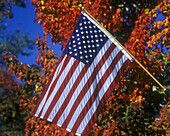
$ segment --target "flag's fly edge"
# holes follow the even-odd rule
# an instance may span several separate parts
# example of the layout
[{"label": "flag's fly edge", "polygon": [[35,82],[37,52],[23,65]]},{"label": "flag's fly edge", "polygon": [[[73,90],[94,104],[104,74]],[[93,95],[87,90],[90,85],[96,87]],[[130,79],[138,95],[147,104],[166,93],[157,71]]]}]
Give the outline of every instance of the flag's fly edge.
[{"label": "flag's fly edge", "polygon": [[[109,34],[108,33],[107,31],[106,31],[96,22],[84,12],[80,12],[85,16],[97,27],[98,27],[98,29],[102,31],[108,38],[109,40],[110,38],[110,41],[114,43],[119,49],[127,58],[128,59],[131,61],[133,61],[132,57],[122,48],[124,47],[121,47],[119,43]],[[39,114],[38,112],[38,114],[34,113],[36,117],[37,116],[38,118]],[[68,128],[65,129],[70,132],[71,130]],[[41,102],[45,103],[46,100],[47,102],[46,97],[44,101]],[[53,121],[49,119],[48,119],[47,120],[51,122]],[[76,133],[76,135],[80,135],[82,134]],[[58,123],[57,125],[61,127],[60,123],[59,125]],[[50,87],[52,83],[50,83],[49,85]],[[48,96],[48,92],[47,90],[47,94]],[[41,118],[44,116],[40,117]],[[123,64],[122,65],[123,67]],[[53,83],[53,80],[52,81]]]}]

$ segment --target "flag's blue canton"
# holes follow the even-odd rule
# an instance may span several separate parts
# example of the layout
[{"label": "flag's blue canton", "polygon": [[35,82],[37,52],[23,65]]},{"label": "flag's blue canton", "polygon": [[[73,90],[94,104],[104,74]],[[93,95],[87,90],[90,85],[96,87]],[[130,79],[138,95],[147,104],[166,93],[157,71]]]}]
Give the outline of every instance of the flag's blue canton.
[{"label": "flag's blue canton", "polygon": [[108,39],[106,35],[95,25],[86,17],[83,15],[81,15],[78,21],[71,37],[63,53],[69,55],[67,56],[73,57],[76,59],[77,59],[88,66],[90,66],[93,61],[93,60],[97,54],[103,46],[107,40]]}]

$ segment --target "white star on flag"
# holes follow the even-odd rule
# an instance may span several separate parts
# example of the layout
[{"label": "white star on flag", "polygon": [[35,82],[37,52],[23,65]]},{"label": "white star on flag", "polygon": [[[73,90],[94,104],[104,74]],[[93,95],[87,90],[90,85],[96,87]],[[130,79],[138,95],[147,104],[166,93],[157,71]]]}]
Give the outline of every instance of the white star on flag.
[{"label": "white star on flag", "polygon": [[115,87],[118,83],[121,75],[124,69],[132,59],[120,45],[102,28],[83,11],[76,25],[72,35],[52,75],[39,101],[38,102],[34,111],[35,116],[43,118],[56,124],[61,127],[78,135],[87,135],[92,127],[106,101]]}]

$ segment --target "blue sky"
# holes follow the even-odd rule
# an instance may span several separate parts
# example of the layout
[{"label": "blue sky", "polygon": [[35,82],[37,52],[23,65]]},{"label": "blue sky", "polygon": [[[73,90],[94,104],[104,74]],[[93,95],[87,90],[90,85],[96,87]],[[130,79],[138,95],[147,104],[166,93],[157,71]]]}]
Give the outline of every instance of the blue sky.
[{"label": "blue sky", "polygon": [[[42,37],[43,35],[43,30],[40,24],[36,23],[34,23],[35,15],[34,7],[31,3],[30,0],[26,0],[26,8],[23,8],[16,6],[13,5],[12,7],[12,11],[14,15],[14,17],[8,21],[8,23],[7,32],[11,33],[15,32],[19,27],[21,32],[22,33],[30,33],[30,38],[35,39],[39,33]],[[33,54],[29,56],[19,56],[18,59],[22,62],[30,65],[35,64],[36,64],[36,60],[35,58],[37,55],[37,51],[36,44],[34,50],[27,50]],[[50,38],[51,37],[48,37],[47,42],[48,44],[57,55],[59,57],[60,57],[62,52],[61,49],[61,45],[57,45],[57,44],[54,46],[51,41]]]},{"label": "blue sky", "polygon": [[[12,11],[14,15],[13,19],[10,19],[8,22],[8,24],[7,31],[11,33],[15,31],[20,27],[21,33],[30,33],[30,37],[33,39],[35,39],[39,33],[42,37],[43,35],[43,30],[40,24],[36,23],[34,23],[35,15],[34,6],[32,6],[30,0],[26,0],[26,8],[22,8],[17,6],[12,5]],[[36,64],[36,60],[35,58],[37,55],[37,51],[36,44],[34,50],[27,50],[33,54],[30,56],[19,56],[19,58],[18,58],[21,62],[32,65],[32,64]],[[60,57],[62,53],[61,49],[61,45],[57,45],[57,44],[54,46],[51,41],[50,38],[51,37],[48,37],[47,42],[48,44],[57,55],[59,57]],[[164,18],[161,14],[156,21],[161,20],[165,19]]]}]

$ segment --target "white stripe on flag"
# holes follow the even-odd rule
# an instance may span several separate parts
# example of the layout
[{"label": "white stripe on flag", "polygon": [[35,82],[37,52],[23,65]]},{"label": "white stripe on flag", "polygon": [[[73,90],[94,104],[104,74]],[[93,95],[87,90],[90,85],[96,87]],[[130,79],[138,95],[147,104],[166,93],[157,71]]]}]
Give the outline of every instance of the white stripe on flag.
[{"label": "white stripe on flag", "polygon": [[98,83],[101,79],[102,77],[105,73],[110,65],[111,65],[112,61],[120,51],[118,47],[116,47],[112,52],[109,57],[105,62],[100,70],[96,76],[95,80],[94,80],[89,89],[86,93],[82,100],[81,101],[79,105],[75,111],[67,127],[67,128],[72,129],[72,128],[74,125],[81,112],[85,106],[87,102],[88,102],[91,97],[91,96],[96,88],[96,87]]},{"label": "white stripe on flag", "polygon": [[57,123],[57,125],[62,126],[62,125],[67,117],[73,105],[82,89],[88,80],[92,73],[93,73],[94,69],[107,50],[111,45],[112,43],[110,39],[108,39],[108,40],[99,52],[95,58],[93,62],[86,73],[81,80],[73,95],[72,96],[72,97],[69,102],[69,103],[65,109]]},{"label": "white stripe on flag", "polygon": [[[63,69],[62,73],[59,78],[57,82],[53,91],[47,101],[44,107],[42,112],[41,117],[45,117],[44,116],[50,105],[53,99],[59,88],[66,76],[72,66],[75,61],[75,59],[73,58],[71,58],[64,70]],[[65,63],[67,63],[66,61]]]},{"label": "white stripe on flag", "polygon": [[124,50],[116,40],[111,37],[110,39],[123,53],[124,54],[125,54],[127,58],[131,61],[132,61],[132,57]]},{"label": "white stripe on flag", "polygon": [[53,84],[54,81],[61,69],[63,64],[64,64],[66,56],[65,55],[62,61],[61,61],[56,70],[53,78],[51,82],[45,95],[43,98],[43,99],[39,105],[37,110],[35,116],[38,116],[41,111],[41,110],[43,107],[47,98],[48,94],[52,84]]},{"label": "white stripe on flag", "polygon": [[99,92],[97,97],[89,110],[79,126],[76,132],[76,134],[81,134],[84,130],[86,126],[89,122],[91,118],[94,114],[102,98],[106,92],[108,88],[113,81],[117,74],[117,73],[122,66],[123,64],[127,59],[127,58],[124,54],[122,57],[116,65],[114,69],[104,84]]},{"label": "white stripe on flag", "polygon": [[85,64],[80,62],[73,74],[71,78],[69,80],[65,88],[60,97],[53,108],[53,109],[50,114],[48,118],[48,120],[53,120],[53,119],[58,111],[62,105],[69,92],[68,90],[74,85],[74,83],[79,75],[79,74],[83,68]]}]

